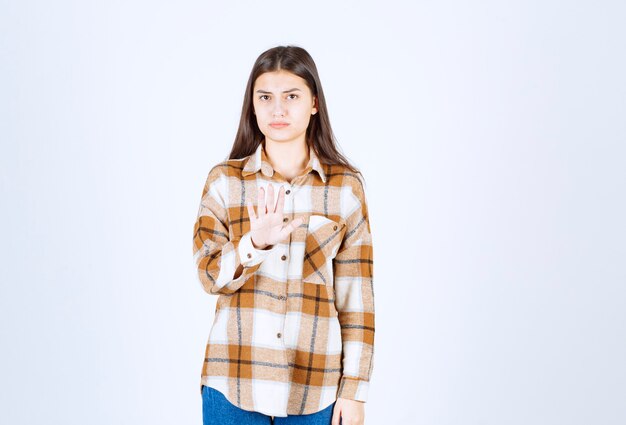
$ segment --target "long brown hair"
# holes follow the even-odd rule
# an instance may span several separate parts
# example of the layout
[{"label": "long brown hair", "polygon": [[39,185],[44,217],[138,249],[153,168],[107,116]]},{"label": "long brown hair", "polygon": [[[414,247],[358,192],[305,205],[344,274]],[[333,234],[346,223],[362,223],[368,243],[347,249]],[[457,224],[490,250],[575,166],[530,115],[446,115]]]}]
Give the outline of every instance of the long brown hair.
[{"label": "long brown hair", "polygon": [[274,47],[263,52],[256,60],[250,74],[245,93],[239,126],[231,152],[228,159],[238,159],[252,154],[265,137],[257,125],[256,118],[253,112],[253,90],[255,81],[262,73],[283,70],[288,71],[304,79],[313,96],[317,96],[317,113],[312,115],[305,135],[307,146],[312,147],[322,164],[329,165],[342,165],[362,177],[360,171],[347,160],[337,149],[327,110],[324,94],[315,63],[309,53],[304,49],[297,46],[290,45]]}]

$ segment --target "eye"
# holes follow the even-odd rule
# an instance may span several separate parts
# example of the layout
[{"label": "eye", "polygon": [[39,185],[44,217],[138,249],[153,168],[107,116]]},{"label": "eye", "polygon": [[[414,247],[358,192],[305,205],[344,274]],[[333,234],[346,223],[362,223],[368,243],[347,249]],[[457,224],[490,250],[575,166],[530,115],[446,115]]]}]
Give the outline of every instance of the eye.
[{"label": "eye", "polygon": [[296,94],[290,94],[287,96],[294,96],[295,98],[300,97]]},{"label": "eye", "polygon": [[259,96],[259,99],[264,100],[263,98],[266,97],[268,97],[268,95],[264,95],[266,94]]}]

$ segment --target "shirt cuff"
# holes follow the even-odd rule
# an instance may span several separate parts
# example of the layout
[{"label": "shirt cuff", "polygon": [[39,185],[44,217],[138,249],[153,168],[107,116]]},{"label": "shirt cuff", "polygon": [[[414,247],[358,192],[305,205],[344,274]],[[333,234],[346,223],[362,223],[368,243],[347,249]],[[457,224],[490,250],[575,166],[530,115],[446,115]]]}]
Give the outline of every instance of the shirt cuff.
[{"label": "shirt cuff", "polygon": [[340,382],[338,390],[337,397],[338,399],[340,397],[357,401],[366,402],[368,397],[369,381],[365,381],[357,378],[342,376]]},{"label": "shirt cuff", "polygon": [[251,238],[251,234],[252,233],[248,232],[242,236],[239,242],[238,249],[240,259],[241,263],[244,267],[250,267],[258,264],[262,262],[271,252],[276,246],[275,244],[271,249],[258,249],[253,246]]}]

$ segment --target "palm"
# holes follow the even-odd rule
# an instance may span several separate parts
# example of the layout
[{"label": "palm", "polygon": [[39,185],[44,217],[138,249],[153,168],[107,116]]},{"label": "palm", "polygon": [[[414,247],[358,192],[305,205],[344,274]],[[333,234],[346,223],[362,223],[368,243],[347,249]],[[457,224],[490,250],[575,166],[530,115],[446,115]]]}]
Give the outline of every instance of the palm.
[{"label": "palm", "polygon": [[301,224],[302,220],[299,218],[284,226],[283,218],[284,196],[284,186],[280,187],[277,204],[273,209],[274,201],[274,190],[272,185],[269,185],[266,201],[265,196],[265,192],[263,188],[259,188],[258,199],[258,215],[254,213],[254,209],[249,201],[247,204],[251,225],[251,235],[255,245],[260,246],[274,245],[287,237],[295,228]]},{"label": "palm", "polygon": [[281,235],[283,226],[283,215],[272,211],[272,213],[266,213],[266,214],[264,219],[259,219],[251,223],[251,230],[253,233],[255,241],[259,241],[268,245],[272,245],[281,240],[282,239]]}]

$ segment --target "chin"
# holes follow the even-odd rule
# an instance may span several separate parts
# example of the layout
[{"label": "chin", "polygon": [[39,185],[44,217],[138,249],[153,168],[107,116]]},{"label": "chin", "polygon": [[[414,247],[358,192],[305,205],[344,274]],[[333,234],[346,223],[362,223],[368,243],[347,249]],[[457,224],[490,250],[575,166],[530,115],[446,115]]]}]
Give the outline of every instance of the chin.
[{"label": "chin", "polygon": [[293,140],[296,136],[294,134],[281,132],[280,130],[273,130],[275,131],[270,131],[268,134],[271,139],[275,141],[280,142],[285,141],[285,142]]}]

